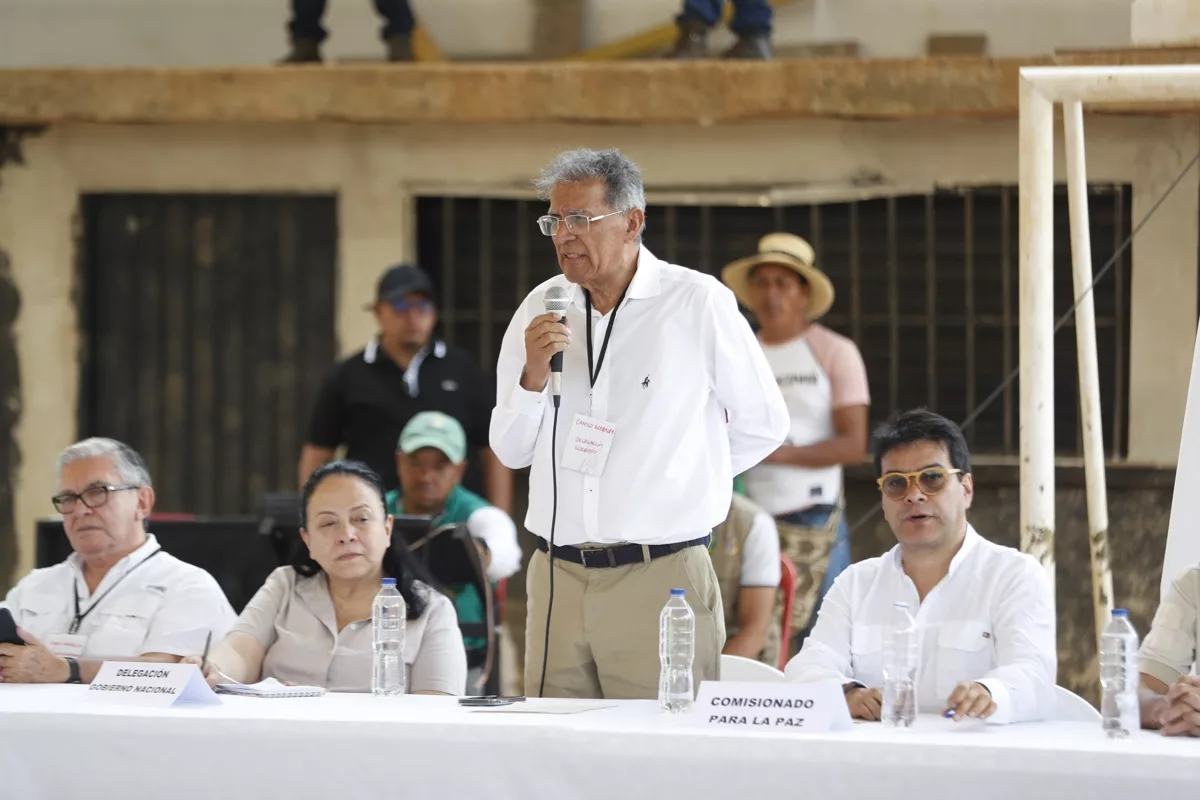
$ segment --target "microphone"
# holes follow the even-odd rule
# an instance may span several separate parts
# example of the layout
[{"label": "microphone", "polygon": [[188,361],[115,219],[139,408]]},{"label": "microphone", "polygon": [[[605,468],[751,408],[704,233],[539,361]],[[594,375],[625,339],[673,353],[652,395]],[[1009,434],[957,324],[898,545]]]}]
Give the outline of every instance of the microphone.
[{"label": "microphone", "polygon": [[[544,306],[546,313],[558,314],[561,322],[565,322],[565,312],[569,304],[569,293],[563,286],[553,285],[546,290],[544,297]],[[558,407],[560,402],[563,362],[563,352],[556,352],[552,357],[550,362],[551,372],[551,389],[554,406]]]}]

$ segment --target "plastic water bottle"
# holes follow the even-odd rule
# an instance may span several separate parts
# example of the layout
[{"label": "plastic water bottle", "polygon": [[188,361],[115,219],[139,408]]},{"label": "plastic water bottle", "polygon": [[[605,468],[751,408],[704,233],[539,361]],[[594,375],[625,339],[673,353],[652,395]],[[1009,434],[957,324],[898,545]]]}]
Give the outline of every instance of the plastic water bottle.
[{"label": "plastic water bottle", "polygon": [[694,700],[693,677],[692,669],[695,643],[695,615],[685,599],[685,589],[671,589],[669,600],[660,614],[660,660],[661,666],[659,692],[660,707],[671,713],[681,713],[691,710]]},{"label": "plastic water bottle", "polygon": [[883,673],[884,681],[882,711],[882,723],[888,727],[911,727],[915,721],[918,707],[917,688],[917,674],[920,661],[921,637],[920,630],[910,612],[906,603],[898,602],[893,604],[892,619],[885,642]]},{"label": "plastic water bottle", "polygon": [[404,654],[406,627],[406,607],[405,600],[397,589],[395,578],[382,578],[381,589],[374,600],[372,609],[373,645],[372,694],[376,696],[388,696],[403,695],[406,690]]},{"label": "plastic water bottle", "polygon": [[1126,609],[1113,609],[1111,620],[1102,632],[1100,648],[1100,675],[1102,687],[1102,699],[1101,708],[1103,729],[1109,738],[1124,738],[1140,728],[1138,644],[1138,635],[1129,620]]}]

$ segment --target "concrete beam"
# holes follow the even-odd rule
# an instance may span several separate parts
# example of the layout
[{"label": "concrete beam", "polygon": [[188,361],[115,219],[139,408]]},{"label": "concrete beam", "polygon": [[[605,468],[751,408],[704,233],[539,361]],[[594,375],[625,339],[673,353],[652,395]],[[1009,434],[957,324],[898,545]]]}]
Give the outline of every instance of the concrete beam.
[{"label": "concrete beam", "polygon": [[506,65],[446,65],[247,68],[203,70],[0,70],[0,124],[93,123],[170,124],[195,122],[284,123],[336,122],[389,124],[458,123],[710,124],[822,117],[873,119],[955,116],[1015,116],[1018,60],[930,59],[883,61],[829,59],[742,63],[715,60],[692,63],[643,62]]},{"label": "concrete beam", "polygon": [[[19,125],[75,123],[129,124],[235,123],[480,124],[676,124],[707,125],[820,118],[875,120],[1017,117],[1017,72],[1022,65],[1200,63],[1200,49],[1148,50],[1064,54],[1053,59],[994,59],[979,57],[900,59],[800,59],[753,63],[713,60],[685,63],[660,61],[579,63],[373,65],[204,69],[46,69],[0,70],[0,124]],[[1170,106],[1136,108],[1139,113],[1181,112],[1188,110]]]}]

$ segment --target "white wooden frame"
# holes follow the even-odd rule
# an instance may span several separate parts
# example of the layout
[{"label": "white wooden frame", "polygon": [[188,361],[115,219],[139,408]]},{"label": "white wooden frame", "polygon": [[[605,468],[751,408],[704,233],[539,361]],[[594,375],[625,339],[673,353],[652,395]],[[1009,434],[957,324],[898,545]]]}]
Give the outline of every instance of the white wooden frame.
[{"label": "white wooden frame", "polygon": [[1022,550],[1036,557],[1054,582],[1055,486],[1053,360],[1053,265],[1054,105],[1062,102],[1073,259],[1077,342],[1094,607],[1097,638],[1112,609],[1112,581],[1107,537],[1108,522],[1097,357],[1088,220],[1082,103],[1128,104],[1200,101],[1200,65],[1120,67],[1046,67],[1021,69],[1019,91],[1019,220],[1020,254],[1019,266],[1020,452],[1021,465],[1020,510]]}]

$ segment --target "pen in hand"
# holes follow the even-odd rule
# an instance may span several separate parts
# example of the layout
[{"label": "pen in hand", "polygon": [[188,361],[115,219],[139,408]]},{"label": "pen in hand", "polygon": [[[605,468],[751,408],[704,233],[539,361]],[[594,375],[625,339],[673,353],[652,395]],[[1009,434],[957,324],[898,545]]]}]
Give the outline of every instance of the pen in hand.
[{"label": "pen in hand", "polygon": [[200,666],[201,673],[204,674],[206,668],[208,655],[211,643],[212,634],[211,629],[207,635]]}]

